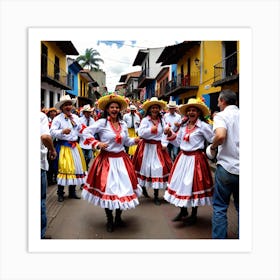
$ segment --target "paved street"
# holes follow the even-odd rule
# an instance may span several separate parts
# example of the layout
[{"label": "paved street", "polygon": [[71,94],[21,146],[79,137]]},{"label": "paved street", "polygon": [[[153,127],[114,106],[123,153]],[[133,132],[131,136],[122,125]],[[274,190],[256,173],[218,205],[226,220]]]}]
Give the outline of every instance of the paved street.
[{"label": "paved street", "polygon": [[[180,222],[171,222],[172,218],[177,215],[179,209],[163,200],[160,206],[153,205],[153,191],[149,189],[150,199],[142,197],[139,199],[140,204],[134,209],[123,211],[122,218],[126,223],[126,227],[122,228],[117,228],[113,233],[108,233],[105,226],[106,224],[105,210],[93,205],[84,200],[68,199],[68,190],[66,187],[65,198],[64,202],[57,202],[56,185],[48,186],[47,203],[48,227],[46,235],[54,239],[211,239],[211,223],[212,207],[206,206],[198,208],[198,219],[196,224],[192,226],[185,226]],[[233,204],[232,202],[228,212],[229,220],[229,238],[237,238],[237,217]],[[162,198],[164,190],[162,190],[159,195]],[[77,186],[79,196],[81,191]]]}]

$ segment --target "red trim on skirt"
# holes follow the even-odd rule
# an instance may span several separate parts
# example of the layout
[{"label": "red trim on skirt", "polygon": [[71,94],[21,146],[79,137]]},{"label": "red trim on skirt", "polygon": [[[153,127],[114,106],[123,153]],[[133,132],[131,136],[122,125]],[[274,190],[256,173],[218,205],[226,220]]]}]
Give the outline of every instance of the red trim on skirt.
[{"label": "red trim on skirt", "polygon": [[92,187],[98,189],[102,192],[104,193],[106,188],[107,179],[110,166],[109,162],[109,158],[111,157],[115,157],[116,158],[121,157],[123,160],[130,179],[133,190],[137,189],[138,180],[134,171],[134,167],[128,155],[128,154],[123,151],[122,151],[118,153],[109,152],[102,150],[99,154],[95,159],[88,173],[87,181],[86,182]]},{"label": "red trim on skirt", "polygon": [[[162,148],[161,141],[141,139],[137,146],[137,148],[133,157],[132,161],[138,178],[143,179],[147,181],[158,182],[167,182],[172,166],[172,161],[169,155],[167,150],[162,150]],[[144,149],[146,144],[155,144],[157,145],[156,149],[157,153],[157,155],[161,163],[163,170],[162,178],[149,178],[144,176],[140,174],[141,167],[143,163]],[[150,155],[153,156],[155,155]]]},{"label": "red trim on skirt", "polygon": [[[188,152],[184,151],[180,151],[175,161],[171,170],[169,178],[168,183],[170,183],[172,176],[180,157],[184,154],[190,156],[194,155],[195,157],[193,180],[192,191],[194,193],[191,198],[199,198],[208,197],[213,195],[213,180],[210,167],[206,156],[203,150],[199,150],[195,151]],[[187,199],[189,198],[186,196],[178,196],[178,198]],[[168,192],[173,195],[174,195],[173,191],[168,188]]]}]

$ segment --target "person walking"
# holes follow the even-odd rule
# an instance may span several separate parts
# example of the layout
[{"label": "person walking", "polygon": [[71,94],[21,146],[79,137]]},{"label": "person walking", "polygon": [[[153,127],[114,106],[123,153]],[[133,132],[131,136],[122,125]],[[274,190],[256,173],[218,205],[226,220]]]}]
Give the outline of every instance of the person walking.
[{"label": "person walking", "polygon": [[[173,132],[178,132],[182,119],[181,115],[176,112],[177,108],[177,106],[176,101],[174,101],[170,100],[168,104],[167,103],[168,111],[164,116],[164,119]],[[177,156],[179,151],[179,147],[177,147],[171,143],[169,143],[167,147],[168,151],[169,154],[173,162],[174,162]]]},{"label": "person walking", "polygon": [[50,130],[51,136],[57,139],[56,149],[58,156],[56,164],[56,167],[58,171],[57,176],[57,193],[59,202],[64,202],[64,187],[68,185],[69,193],[69,198],[80,199],[80,198],[76,193],[76,185],[80,185],[84,184],[87,171],[85,159],[82,151],[78,143],[78,137],[82,131],[83,127],[80,123],[78,115],[72,113],[73,106],[76,102],[76,99],[71,99],[70,95],[64,95],[55,105],[56,109],[62,110],[60,114],[54,118]]},{"label": "person walking", "polygon": [[[136,113],[137,109],[135,105],[130,105],[129,110],[131,111],[128,113],[124,114],[123,119],[126,123],[127,124],[129,137],[137,137],[137,133],[140,122],[140,118],[138,114]],[[137,147],[137,145],[134,145],[127,148],[127,152],[130,156],[131,157],[133,156]]]},{"label": "person walking", "polygon": [[[47,172],[48,185],[53,185],[57,184],[56,178],[57,176],[57,172],[55,166],[55,161],[50,158],[50,156],[48,156],[48,160],[49,168]],[[50,129],[53,120],[55,116],[57,116],[58,113],[56,108],[54,107],[52,107],[47,110],[48,124]],[[55,147],[56,143],[56,139],[54,138],[52,138],[53,144]]]},{"label": "person walking", "polygon": [[[103,116],[92,125],[86,128],[83,132],[85,139],[85,144],[90,144],[95,148],[100,149],[100,152],[89,169],[86,181],[81,195],[83,199],[95,205],[105,209],[107,220],[106,228],[108,232],[113,232],[116,227],[125,225],[121,217],[122,211],[134,208],[139,204],[138,197],[142,195],[142,190],[138,184],[136,175],[130,157],[125,151],[125,146],[130,146],[138,143],[139,138],[129,138],[128,131],[126,123],[121,119],[121,112],[127,108],[127,101],[121,96],[114,93],[101,97],[98,101],[98,108],[103,111]],[[114,209],[116,212],[114,221],[113,213]],[[98,140],[93,136],[98,134]]]},{"label": "person walking", "polygon": [[[81,110],[82,115],[80,118],[80,123],[86,127],[87,127],[93,124],[95,121],[92,116],[92,113],[94,109],[88,104],[87,104],[83,106]],[[79,144],[82,149],[85,159],[87,168],[88,170],[89,164],[93,156],[93,152],[92,147],[91,145],[86,145],[84,144],[84,140],[85,140],[83,135],[82,134],[79,138]]]},{"label": "person walking", "polygon": [[[168,187],[164,195],[164,199],[177,207],[180,207],[180,211],[173,221],[180,221],[184,220],[185,225],[192,225],[196,223],[198,206],[212,205],[213,185],[213,181],[211,172],[205,152],[205,141],[212,142],[213,138],[213,134],[211,126],[205,121],[205,117],[209,115],[210,111],[201,98],[190,98],[187,104],[183,104],[179,109],[182,115],[186,116],[185,120],[182,124],[177,134],[168,127],[165,131],[168,140],[176,146],[180,146],[180,151],[173,165],[168,181]],[[192,208],[191,216],[188,217],[188,207]]]},{"label": "person walking", "polygon": [[213,126],[214,136],[213,142],[208,146],[206,151],[209,158],[212,159],[216,157],[217,160],[216,165],[214,190],[213,201],[212,232],[212,239],[226,239],[228,225],[227,212],[232,195],[233,197],[235,207],[239,218],[239,109],[237,106],[237,97],[235,92],[229,89],[227,89],[220,92],[218,99],[218,107],[221,109],[219,113],[215,114]]},{"label": "person walking", "polygon": [[146,188],[150,188],[154,190],[154,202],[156,206],[161,204],[159,197],[159,190],[167,188],[167,181],[172,165],[172,161],[167,151],[168,142],[165,138],[163,133],[166,126],[167,126],[161,114],[161,110],[166,109],[166,102],[158,99],[157,97],[152,97],[151,99],[144,102],[142,107],[146,111],[138,129],[138,135],[141,139],[133,157],[133,162],[138,179],[138,181],[142,188],[145,197],[149,197],[149,195]]},{"label": "person walking", "polygon": [[47,157],[48,154],[50,159],[51,160],[55,160],[55,159],[57,155],[50,133],[48,123],[48,119],[45,113],[41,112],[40,113],[40,126],[41,148],[41,239],[45,239],[45,235],[47,227],[46,201],[47,191],[47,172],[49,165]]}]

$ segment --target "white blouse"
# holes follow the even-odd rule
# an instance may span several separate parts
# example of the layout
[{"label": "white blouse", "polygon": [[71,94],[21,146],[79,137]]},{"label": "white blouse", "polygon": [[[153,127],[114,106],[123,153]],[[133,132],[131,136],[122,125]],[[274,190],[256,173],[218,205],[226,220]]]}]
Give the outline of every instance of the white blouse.
[{"label": "white blouse", "polygon": [[138,129],[138,136],[147,140],[152,140],[161,141],[162,146],[166,147],[168,144],[169,143],[164,134],[164,128],[168,126],[167,125],[164,119],[162,117],[162,125],[159,121],[157,128],[157,133],[155,134],[151,132],[151,129],[154,125],[150,116],[149,116],[142,118],[140,125]]},{"label": "white blouse", "polygon": [[[178,147],[180,147],[181,150],[186,151],[194,151],[200,149],[204,149],[205,145],[205,139],[208,143],[212,143],[214,135],[212,129],[211,125],[208,124],[200,120],[198,120],[196,124],[196,128],[193,131],[189,136],[189,140],[187,141],[184,139],[186,135],[186,129],[187,125],[181,126],[178,132],[177,137],[176,136],[176,134],[174,134],[170,137],[168,138],[172,144]],[[175,139],[173,141],[170,139]]]},{"label": "white blouse", "polygon": [[100,141],[108,144],[108,146],[105,150],[109,152],[115,152],[115,153],[125,150],[124,146],[130,146],[135,145],[135,143],[134,138],[130,138],[128,135],[128,131],[126,123],[124,121],[120,121],[121,131],[120,130],[121,143],[117,143],[116,138],[117,135],[114,130],[110,122],[109,123],[108,119],[106,124],[106,119],[103,118],[98,120],[92,125],[91,125],[83,130],[83,135],[85,139],[90,141],[93,145],[97,145],[98,141],[95,140],[91,138],[93,138],[95,134],[98,134]]}]

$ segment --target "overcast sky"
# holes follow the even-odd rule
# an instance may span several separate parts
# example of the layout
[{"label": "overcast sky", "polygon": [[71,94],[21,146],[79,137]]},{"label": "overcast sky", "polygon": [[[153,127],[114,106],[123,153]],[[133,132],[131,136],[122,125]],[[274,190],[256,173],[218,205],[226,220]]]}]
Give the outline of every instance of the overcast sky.
[{"label": "overcast sky", "polygon": [[115,91],[115,87],[119,82],[121,75],[131,72],[142,70],[140,66],[132,66],[137,54],[139,49],[142,49],[154,47],[163,47],[177,43],[173,40],[169,40],[157,42],[149,41],[88,41],[84,41],[72,40],[72,42],[79,53],[81,55],[85,53],[86,48],[92,48],[96,50],[100,53],[100,58],[104,59],[104,63],[100,63],[100,67],[106,74],[106,84],[109,92]]}]

